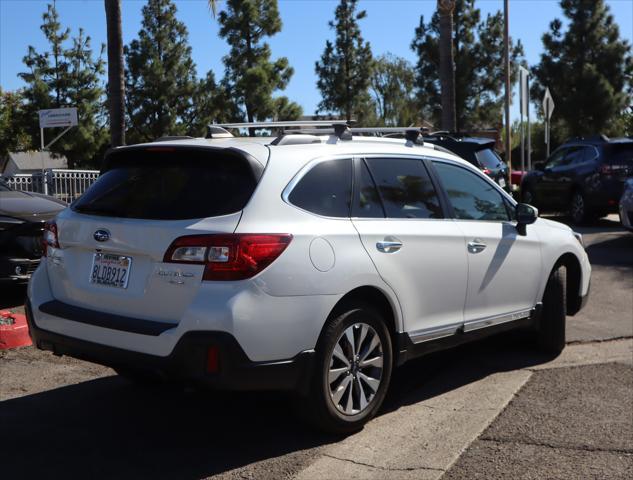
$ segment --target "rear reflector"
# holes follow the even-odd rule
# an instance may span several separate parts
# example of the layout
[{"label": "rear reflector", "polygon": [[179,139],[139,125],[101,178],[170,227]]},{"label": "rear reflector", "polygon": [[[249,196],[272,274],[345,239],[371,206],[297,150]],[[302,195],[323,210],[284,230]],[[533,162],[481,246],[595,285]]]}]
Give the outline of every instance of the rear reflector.
[{"label": "rear reflector", "polygon": [[205,265],[203,280],[240,280],[250,278],[262,271],[281,255],[292,239],[292,235],[288,234],[215,234],[213,235],[200,235],[186,236],[176,239],[168,249],[164,257],[164,263],[176,263]]}]

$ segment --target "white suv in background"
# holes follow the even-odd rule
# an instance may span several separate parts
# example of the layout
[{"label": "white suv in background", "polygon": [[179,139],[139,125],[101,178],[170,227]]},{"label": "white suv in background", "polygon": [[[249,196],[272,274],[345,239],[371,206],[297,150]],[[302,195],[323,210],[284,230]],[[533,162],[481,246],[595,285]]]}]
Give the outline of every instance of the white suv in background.
[{"label": "white suv in background", "polygon": [[282,134],[278,137],[233,138],[215,126],[207,139],[171,139],[115,149],[107,154],[99,180],[69,208],[60,213],[45,231],[46,256],[29,283],[27,313],[34,342],[39,348],[103,364],[131,378],[153,375],[224,389],[294,390],[304,395],[306,408],[320,428],[343,433],[356,431],[380,409],[394,367],[413,357],[512,328],[524,328],[542,348],[557,353],[565,347],[565,317],[579,312],[588,296],[591,269],[580,236],[564,225],[537,217],[536,209],[516,202],[478,169],[441,148],[417,143],[417,132],[407,132],[407,140],[359,137],[337,124],[333,134]]}]

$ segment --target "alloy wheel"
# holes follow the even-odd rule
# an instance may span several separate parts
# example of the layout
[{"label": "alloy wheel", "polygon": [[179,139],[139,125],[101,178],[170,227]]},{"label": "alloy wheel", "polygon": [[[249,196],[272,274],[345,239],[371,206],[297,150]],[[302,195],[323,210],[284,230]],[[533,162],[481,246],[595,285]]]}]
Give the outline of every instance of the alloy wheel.
[{"label": "alloy wheel", "polygon": [[331,353],[327,381],[329,388],[331,400],[338,411],[346,415],[357,415],[366,409],[371,403],[379,389],[382,379],[384,355],[382,343],[379,336],[373,327],[363,322],[352,325],[345,329],[338,339]]}]

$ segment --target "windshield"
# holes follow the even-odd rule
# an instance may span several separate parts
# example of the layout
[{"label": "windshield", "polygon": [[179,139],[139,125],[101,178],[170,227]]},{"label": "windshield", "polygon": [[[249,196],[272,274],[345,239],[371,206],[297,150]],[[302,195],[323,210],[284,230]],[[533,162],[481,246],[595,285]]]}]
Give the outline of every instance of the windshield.
[{"label": "windshield", "polygon": [[502,160],[500,158],[492,149],[487,148],[475,152],[475,155],[481,167],[491,169],[497,169],[502,168],[503,164]]}]

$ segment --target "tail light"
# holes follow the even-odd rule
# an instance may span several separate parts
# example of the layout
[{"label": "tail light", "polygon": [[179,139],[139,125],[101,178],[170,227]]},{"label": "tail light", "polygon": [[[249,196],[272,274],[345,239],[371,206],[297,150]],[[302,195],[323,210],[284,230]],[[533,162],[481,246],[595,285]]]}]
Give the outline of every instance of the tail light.
[{"label": "tail light", "polygon": [[175,240],[168,249],[164,257],[164,263],[198,264],[205,265],[203,280],[240,280],[250,278],[262,271],[281,255],[292,239],[292,235],[288,234],[214,234],[212,235],[197,235],[181,237]]},{"label": "tail light", "polygon": [[484,168],[483,171],[484,174],[489,175],[491,172],[491,170],[487,168]]},{"label": "tail light", "polygon": [[43,256],[47,256],[47,251],[49,246],[55,248],[60,248],[58,237],[58,230],[56,222],[52,220],[45,223],[43,235],[42,240],[42,244]]},{"label": "tail light", "polygon": [[603,164],[600,169],[600,173],[603,175],[610,175],[612,174],[614,169],[613,169],[612,165],[607,164]]}]

